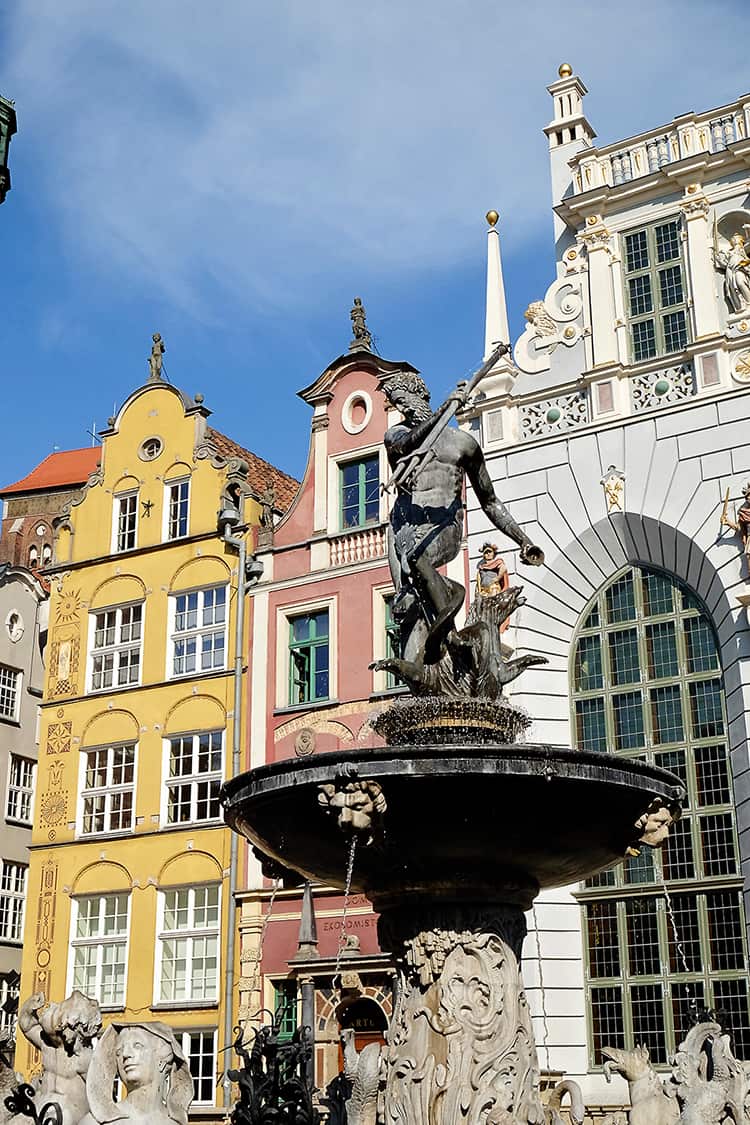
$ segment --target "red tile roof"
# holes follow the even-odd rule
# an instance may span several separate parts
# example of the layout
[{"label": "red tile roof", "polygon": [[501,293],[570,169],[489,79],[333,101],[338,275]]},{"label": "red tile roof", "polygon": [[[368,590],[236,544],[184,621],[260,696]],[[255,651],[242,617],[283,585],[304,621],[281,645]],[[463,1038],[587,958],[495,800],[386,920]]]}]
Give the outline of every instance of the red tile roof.
[{"label": "red tile roof", "polygon": [[26,476],[0,490],[0,498],[6,498],[21,493],[42,491],[83,485],[100,464],[102,448],[95,446],[78,449],[55,452],[49,455]]},{"label": "red tile roof", "polygon": [[206,436],[220,454],[225,458],[238,457],[246,461],[249,467],[248,482],[253,491],[260,495],[271,482],[276,492],[276,508],[283,512],[289,508],[299,488],[299,482],[292,477],[211,427],[206,427]]}]

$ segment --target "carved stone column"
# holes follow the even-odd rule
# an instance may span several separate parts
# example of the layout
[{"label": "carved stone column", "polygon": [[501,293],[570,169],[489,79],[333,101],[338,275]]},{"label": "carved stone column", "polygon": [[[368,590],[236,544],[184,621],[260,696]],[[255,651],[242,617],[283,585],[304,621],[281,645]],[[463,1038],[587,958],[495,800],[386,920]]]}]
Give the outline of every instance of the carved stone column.
[{"label": "carved stone column", "polygon": [[588,249],[590,309],[594,367],[600,367],[616,363],[618,358],[615,328],[615,311],[611,257],[611,236],[599,216],[589,216],[586,221],[587,225],[581,235],[581,240]]},{"label": "carved stone column", "polygon": [[695,339],[716,335],[720,332],[719,312],[715,290],[715,276],[712,257],[712,238],[710,226],[710,204],[698,184],[690,184],[686,186],[685,197],[679,205],[684,216],[687,235],[687,267],[691,282]]},{"label": "carved stone column", "polygon": [[539,1072],[530,1016],[519,971],[520,952],[526,929],[522,906],[449,902],[389,908],[379,917],[380,946],[393,952],[400,977],[385,1061],[386,1075],[382,1119],[386,1125],[476,1125],[492,1111],[489,1121],[535,1125],[545,1121],[539,1097]]}]

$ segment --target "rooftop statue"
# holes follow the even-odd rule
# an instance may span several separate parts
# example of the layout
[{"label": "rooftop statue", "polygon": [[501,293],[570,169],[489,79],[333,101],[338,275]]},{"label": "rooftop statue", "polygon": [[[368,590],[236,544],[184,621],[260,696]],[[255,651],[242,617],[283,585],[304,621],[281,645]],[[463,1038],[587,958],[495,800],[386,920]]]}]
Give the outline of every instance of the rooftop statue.
[{"label": "rooftop statue", "polygon": [[[160,1022],[145,1023],[115,1023],[108,1027],[96,1046],[85,1082],[91,1113],[82,1120],[81,1125],[104,1125],[111,1122],[128,1121],[138,1125],[187,1125],[187,1110],[193,1098],[193,1084],[186,1058],[171,1028]],[[114,1083],[118,1076],[127,1089],[128,1097],[117,1102],[113,1100]]]},{"label": "rooftop statue", "polygon": [[89,1111],[86,1086],[86,1078],[93,1051],[94,1043],[102,1028],[101,1012],[97,1002],[74,990],[69,997],[59,1003],[51,1002],[47,1004],[44,992],[34,994],[21,1006],[18,1017],[18,1024],[25,1037],[41,1052],[43,1069],[40,1084],[33,1101],[39,1111],[48,1103],[56,1103],[60,1108],[62,1125],[76,1125]]},{"label": "rooftop statue", "polygon": [[162,337],[160,333],[153,333],[152,338],[153,344],[151,354],[148,359],[149,370],[150,372],[148,381],[160,381],[162,377],[163,355],[166,349]]}]

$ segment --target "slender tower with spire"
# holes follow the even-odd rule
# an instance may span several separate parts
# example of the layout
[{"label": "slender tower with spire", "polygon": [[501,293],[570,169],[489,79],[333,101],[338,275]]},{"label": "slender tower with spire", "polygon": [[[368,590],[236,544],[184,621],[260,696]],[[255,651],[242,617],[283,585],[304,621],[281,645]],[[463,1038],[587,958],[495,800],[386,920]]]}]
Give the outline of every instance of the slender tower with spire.
[{"label": "slender tower with spire", "polygon": [[[497,210],[489,210],[485,216],[488,224],[484,359],[488,358],[498,343],[511,343],[502,266],[500,240],[498,228],[499,216]],[[510,352],[500,358],[482,381],[481,389],[488,397],[506,393],[512,385],[516,374]]]}]

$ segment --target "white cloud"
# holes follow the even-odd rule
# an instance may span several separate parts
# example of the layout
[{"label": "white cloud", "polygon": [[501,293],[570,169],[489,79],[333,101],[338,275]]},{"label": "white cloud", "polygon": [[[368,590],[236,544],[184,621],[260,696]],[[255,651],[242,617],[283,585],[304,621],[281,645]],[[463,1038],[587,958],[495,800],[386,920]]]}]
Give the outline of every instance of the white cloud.
[{"label": "white cloud", "polygon": [[211,6],[188,0],[41,0],[15,7],[10,69],[2,89],[17,100],[21,143],[30,148],[54,220],[83,269],[97,269],[113,287],[134,284],[214,320],[228,301],[278,309],[303,300],[313,302],[343,270],[368,278],[449,268],[475,252],[477,227],[488,205],[503,211],[505,240],[518,248],[549,215],[549,190],[542,128],[552,111],[544,88],[566,58],[576,65],[591,90],[586,108],[603,141],[631,134],[690,109],[702,109],[738,97],[746,80],[740,26],[744,4],[658,1],[630,4],[585,3],[392,0],[357,5],[338,0],[220,0]]}]

